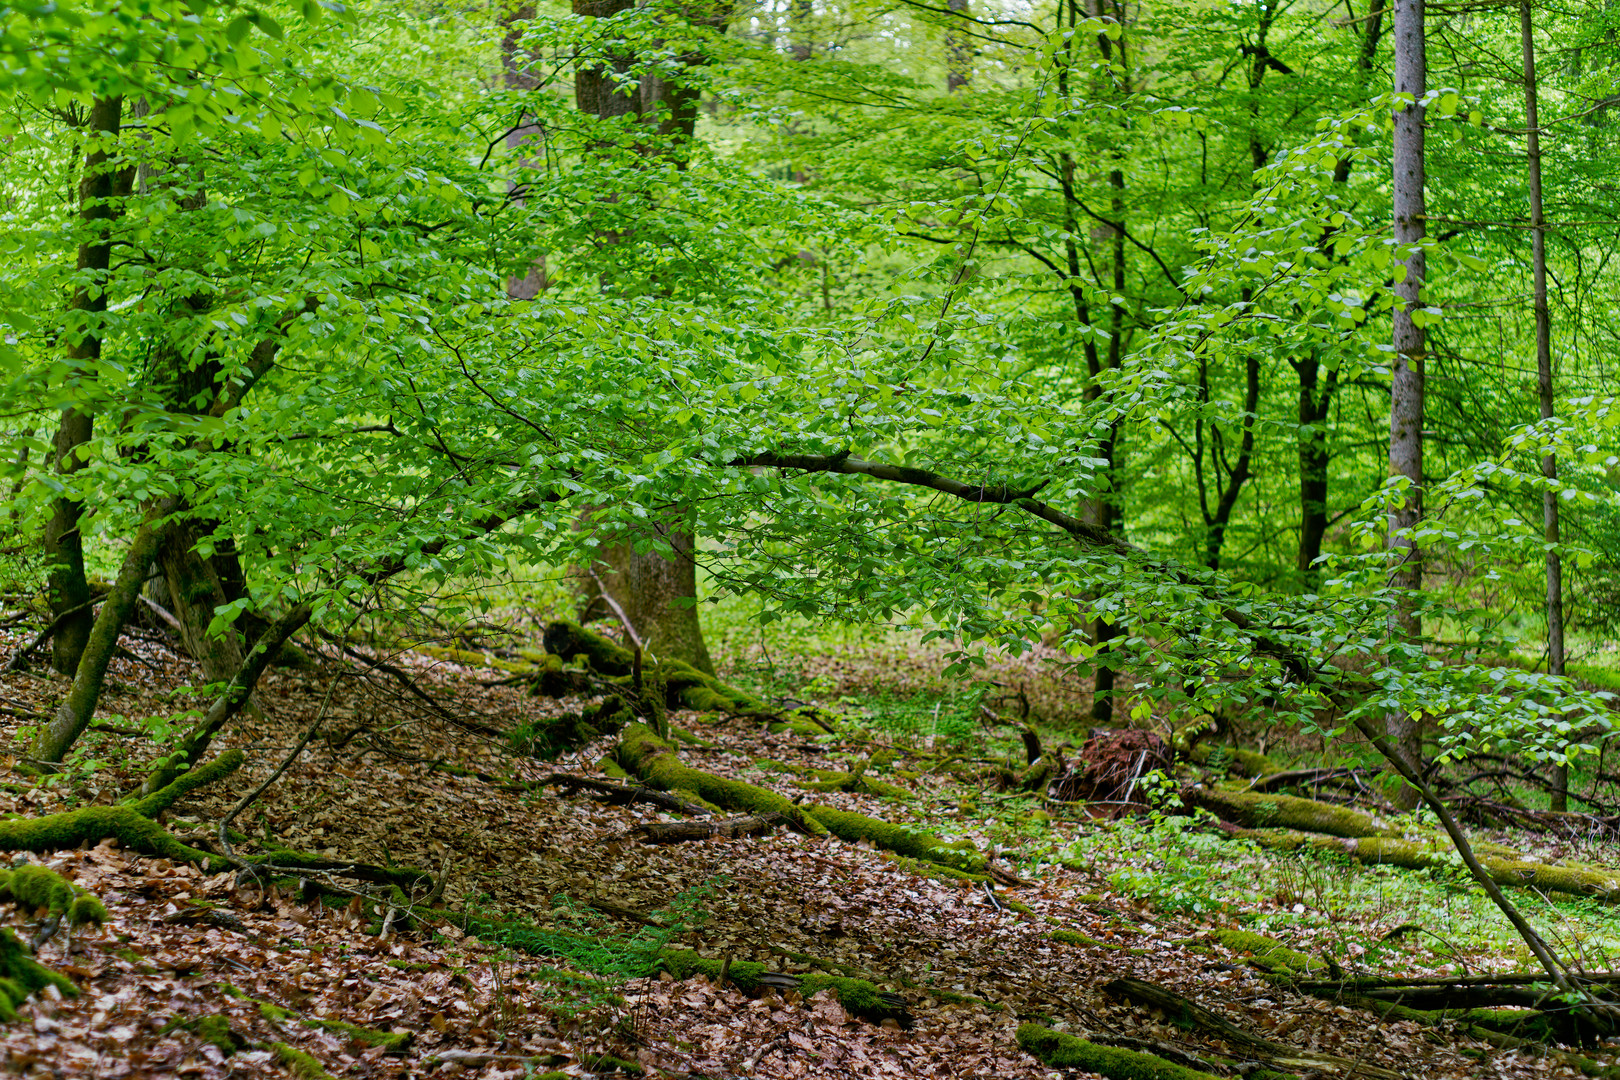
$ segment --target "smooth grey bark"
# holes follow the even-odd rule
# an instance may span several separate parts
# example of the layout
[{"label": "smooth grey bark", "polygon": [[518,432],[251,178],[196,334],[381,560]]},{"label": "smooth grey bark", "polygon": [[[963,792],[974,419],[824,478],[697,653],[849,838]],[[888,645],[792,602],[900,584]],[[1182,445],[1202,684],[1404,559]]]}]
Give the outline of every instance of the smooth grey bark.
[{"label": "smooth grey bark", "polygon": [[[1412,598],[1423,585],[1422,552],[1410,536],[1423,516],[1423,456],[1424,374],[1427,346],[1425,329],[1412,316],[1422,305],[1421,292],[1425,276],[1425,142],[1423,97],[1426,89],[1425,0],[1396,0],[1394,7],[1395,92],[1411,96],[1414,101],[1395,114],[1393,138],[1393,229],[1398,258],[1392,331],[1393,345],[1389,456],[1390,475],[1408,480],[1402,500],[1389,514],[1389,548],[1395,560],[1389,581],[1400,593],[1388,620],[1392,637],[1414,640],[1422,629]],[[1405,711],[1393,710],[1385,716],[1385,733],[1396,750],[1416,772],[1422,769],[1422,722]],[[1394,793],[1397,805],[1408,809],[1417,805],[1418,791],[1405,786]]]},{"label": "smooth grey bark", "polygon": [[[1536,63],[1532,11],[1528,0],[1519,0],[1524,77],[1527,164],[1532,240],[1533,298],[1540,415],[1544,421],[1555,416],[1550,343],[1550,314],[1547,295],[1546,262],[1546,231],[1543,202]],[[1543,495],[1544,537],[1548,545],[1545,560],[1548,673],[1559,677],[1565,674],[1565,652],[1561,562],[1557,546],[1560,541],[1558,494],[1550,487]],[[1555,766],[1550,808],[1561,812],[1567,810],[1568,764]],[[1542,476],[1550,482],[1558,480],[1557,453],[1550,452],[1542,457]]]},{"label": "smooth grey bark", "polygon": [[173,509],[173,501],[164,501],[148,509],[126,555],[114,584],[96,616],[67,698],[52,719],[40,730],[32,758],[48,767],[58,765],[93,717],[105,679],[106,671],[116,650],[118,637],[138,601],[148,570],[157,551],[167,516]]},{"label": "smooth grey bark", "polygon": [[[539,85],[539,81],[525,61],[520,47],[525,27],[535,18],[536,10],[532,3],[520,3],[503,10],[499,20],[502,31],[502,82],[507,89],[523,92],[534,91]],[[530,252],[526,257],[529,266],[522,277],[514,276],[507,279],[507,295],[514,300],[533,300],[550,285],[544,252]],[[506,137],[506,147],[516,153],[516,163],[519,168],[531,168],[536,162],[526,148],[542,140],[545,134],[537,124],[523,123],[513,129]],[[526,201],[518,194],[513,201],[520,206]],[[533,119],[525,114],[524,120]]]},{"label": "smooth grey bark", "polygon": [[[96,97],[89,108],[85,125],[90,141],[79,186],[79,220],[86,234],[78,250],[76,269],[85,280],[76,285],[68,310],[84,320],[82,328],[70,327],[79,334],[66,351],[71,367],[82,370],[100,358],[102,342],[96,320],[107,310],[106,277],[111,261],[110,224],[117,215],[116,198],[126,192],[133,173],[111,165],[111,144],[117,139],[123,115],[122,96]],[[85,508],[79,501],[63,496],[55,500],[44,530],[43,545],[47,576],[47,601],[54,616],[62,621],[52,641],[52,664],[59,673],[74,675],[92,632],[89,585],[85,573],[81,524]],[[93,438],[92,415],[74,407],[63,411],[53,438],[51,466],[60,476],[68,477],[87,465],[79,453]]]}]

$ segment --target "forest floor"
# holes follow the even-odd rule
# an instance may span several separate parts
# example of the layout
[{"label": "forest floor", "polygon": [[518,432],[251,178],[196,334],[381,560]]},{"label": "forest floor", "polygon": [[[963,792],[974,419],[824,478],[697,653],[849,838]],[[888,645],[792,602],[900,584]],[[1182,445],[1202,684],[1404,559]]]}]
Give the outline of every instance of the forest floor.
[{"label": "forest floor", "polygon": [[[245,833],[328,856],[448,871],[447,905],[581,931],[603,950],[581,961],[609,971],[664,943],[801,973],[812,958],[858,970],[906,998],[914,1025],[854,1020],[827,991],[806,1001],[791,990],[758,998],[700,979],[569,977],[570,963],[464,934],[448,922],[380,935],[355,909],[303,898],[294,885],[269,886],[125,852],[112,843],[37,856],[105,901],[109,922],[48,941],[38,956],[80,986],[79,996],[37,995],[0,1034],[2,1067],[23,1075],[139,1077],[358,1076],[609,1074],[605,1053],[662,1077],[1090,1077],[1041,1065],[1014,1041],[1020,1020],[1232,1056],[1235,1050],[1101,991],[1121,974],[1160,983],[1264,1037],[1420,1078],[1577,1076],[1562,1064],[1305,996],[1276,983],[1207,935],[1308,907],[1308,889],[1173,898],[1156,906],[1118,883],[1152,855],[1108,838],[1117,826],[1056,806],[1049,821],[1034,805],[968,786],[941,770],[938,700],[932,729],[894,737],[895,726],[853,724],[847,738],[768,733],[752,721],[674,713],[670,721],[695,736],[680,753],[694,767],[794,794],[793,781],[893,743],[899,759],[882,777],[911,791],[905,800],[855,793],[817,794],[819,801],[971,840],[1031,884],[994,890],[916,875],[879,849],[780,830],[759,838],[649,846],[625,835],[633,826],[673,819],[652,806],[612,806],[540,784],[557,772],[597,778],[611,738],[546,763],[472,728],[508,730],[585,704],[532,696],[497,670],[405,652],[392,658],[446,709],[436,711],[390,678],[341,675],[339,665],[273,672],[259,692],[260,715],[239,717],[219,744],[247,751],[247,766],[178,805],[164,823],[180,837],[212,835],[218,819],[277,766],[328,701],[320,735],[234,824]],[[0,793],[0,812],[32,816],[113,800],[138,786],[155,745],[135,719],[174,712],[178,688],[197,676],[188,661],[148,636],[127,638],[79,770],[46,784],[14,776]],[[880,649],[827,659],[801,658],[800,672],[830,708],[870,714],[908,693],[919,718],[937,689],[937,656]],[[1507,967],[1512,957],[1459,938],[1438,953],[1408,936],[1378,952],[1380,974]],[[1405,916],[1394,909],[1338,913],[1283,937],[1314,954],[1325,935],[1377,943]],[[56,704],[66,682],[35,670],[0,678],[11,734]],[[405,1046],[368,1046],[357,1028],[410,1033]],[[729,673],[745,678],[759,657],[735,655]],[[1093,944],[1054,941],[1053,929],[1076,931]],[[973,722],[956,717],[959,742]],[[683,922],[668,933],[646,923]]]}]

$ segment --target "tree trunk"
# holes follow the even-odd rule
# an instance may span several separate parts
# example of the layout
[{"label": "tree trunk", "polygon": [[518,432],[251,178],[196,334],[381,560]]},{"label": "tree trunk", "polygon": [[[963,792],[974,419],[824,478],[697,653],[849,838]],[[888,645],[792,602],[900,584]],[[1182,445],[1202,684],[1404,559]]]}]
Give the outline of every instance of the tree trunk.
[{"label": "tree trunk", "polygon": [[[690,511],[679,508],[662,520],[652,522],[652,530],[673,549],[669,559],[651,550],[637,552],[632,538],[604,548],[596,564],[588,568],[590,579],[584,589],[587,601],[599,590],[612,599],[646,648],[659,658],[680,660],[711,676],[715,670],[705,645],[696,607],[696,568]],[[660,132],[669,138],[678,163],[683,157],[680,144],[693,138],[697,112],[697,92],[674,79],[646,79],[630,94],[621,89],[636,58],[621,51],[610,32],[604,35],[603,59],[594,64],[582,64],[576,72],[576,104],[580,111],[605,119],[664,111]],[[603,19],[632,8],[634,0],[574,0],[574,14]],[[705,61],[701,54],[684,54],[680,59],[689,66]],[[707,16],[713,26],[724,27],[724,7],[720,14]]]},{"label": "tree trunk", "polygon": [[[967,37],[959,31],[957,24],[953,22],[947,30],[945,35],[946,83],[947,92],[953,94],[966,88],[970,82],[972,66],[973,50]],[[969,0],[947,0],[947,8],[953,14],[966,17],[969,12]]]},{"label": "tree trunk", "polygon": [[242,665],[242,651],[238,628],[230,627],[217,635],[208,632],[217,610],[234,599],[219,571],[220,555],[205,559],[196,549],[199,538],[210,533],[209,524],[179,519],[166,529],[159,545],[158,562],[171,610],[180,623],[183,644],[190,656],[199,663],[207,682],[220,682],[231,678]]},{"label": "tree trunk", "polygon": [[679,659],[711,677],[716,672],[706,647],[695,603],[696,582],[692,532],[679,518],[655,523],[652,530],[674,549],[669,559],[652,551],[637,554],[632,541],[622,540],[606,547],[592,569],[585,591],[587,600],[604,593],[613,600],[645,649],[658,659]]},{"label": "tree trunk", "polygon": [[1313,354],[1296,365],[1299,379],[1298,412],[1299,435],[1298,440],[1300,510],[1300,537],[1296,564],[1305,593],[1317,589],[1320,575],[1314,561],[1321,555],[1328,520],[1327,504],[1330,455],[1328,447],[1326,425],[1337,380],[1337,369],[1328,369],[1324,386],[1320,378],[1321,366]]},{"label": "tree trunk", "polygon": [[[83,322],[69,327],[69,335],[78,334],[67,349],[70,369],[81,379],[101,356],[101,333],[96,321],[107,310],[106,279],[111,257],[110,226],[117,213],[113,200],[126,192],[131,176],[128,170],[114,170],[109,163],[122,121],[123,97],[95,97],[90,107],[86,126],[90,142],[79,187],[79,218],[87,233],[79,248],[76,266],[81,276],[93,279],[77,284],[69,306]],[[44,558],[47,569],[47,599],[54,617],[69,613],[53,638],[53,665],[60,673],[74,675],[91,634],[90,592],[85,572],[81,524],[84,505],[65,494],[55,500],[44,531]],[[79,452],[92,440],[93,422],[91,415],[71,406],[63,412],[53,443],[52,465],[58,474],[67,477],[86,466]]]},{"label": "tree trunk", "polygon": [[93,717],[104,682],[106,670],[116,649],[118,637],[136,604],[149,567],[155,557],[164,527],[164,519],[173,510],[173,503],[167,501],[148,509],[122,564],[117,579],[96,616],[67,699],[59,708],[55,716],[40,732],[33,756],[37,761],[51,765],[59,764]]},{"label": "tree trunk", "polygon": [[[1425,19],[1424,0],[1397,0],[1394,10],[1395,62],[1395,92],[1412,96],[1413,102],[1395,114],[1393,141],[1393,223],[1398,258],[1395,290],[1399,300],[1393,311],[1393,347],[1389,458],[1390,475],[1406,479],[1401,503],[1390,513],[1388,547],[1396,560],[1389,580],[1400,593],[1388,620],[1391,635],[1414,641],[1421,630],[1412,599],[1422,586],[1422,554],[1411,536],[1423,515],[1423,438],[1426,331],[1413,314],[1422,307],[1421,292],[1425,274],[1425,206],[1424,95],[1426,87]],[[1392,711],[1385,717],[1385,731],[1398,752],[1415,772],[1422,771],[1422,720],[1403,711]],[[1396,792],[1396,804],[1407,809],[1417,805],[1418,793],[1408,787]]]},{"label": "tree trunk", "polygon": [[[1303,592],[1315,592],[1321,575],[1314,563],[1321,554],[1328,521],[1327,503],[1330,455],[1326,426],[1338,380],[1338,368],[1329,368],[1323,381],[1318,357],[1314,353],[1300,362],[1292,362],[1299,377],[1300,536],[1296,562]],[[1385,8],[1382,0],[1370,0],[1368,12],[1363,21],[1361,45],[1356,58],[1357,76],[1364,89],[1369,80],[1381,38]],[[1333,182],[1341,186],[1348,182],[1353,160],[1348,154],[1335,163]]]},{"label": "tree trunk", "polygon": [[[1533,295],[1540,415],[1544,421],[1555,416],[1550,349],[1550,311],[1548,306],[1546,274],[1546,233],[1544,217],[1533,21],[1529,0],[1520,0],[1520,20],[1524,69],[1528,181],[1533,249]],[[1549,487],[1543,494],[1545,555],[1548,673],[1557,676],[1565,675],[1565,654],[1561,562],[1557,546],[1560,541],[1558,494]],[[1557,764],[1554,770],[1550,809],[1561,812],[1567,810],[1568,764]],[[1542,476],[1550,482],[1558,479],[1557,453],[1549,452],[1542,459]]]}]

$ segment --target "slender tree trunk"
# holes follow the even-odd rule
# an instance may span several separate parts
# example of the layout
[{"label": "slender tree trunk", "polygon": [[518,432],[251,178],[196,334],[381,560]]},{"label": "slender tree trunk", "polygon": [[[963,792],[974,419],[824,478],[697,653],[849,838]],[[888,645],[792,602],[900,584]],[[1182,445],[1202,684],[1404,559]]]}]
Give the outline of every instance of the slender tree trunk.
[{"label": "slender tree trunk", "polygon": [[136,604],[149,567],[156,554],[164,527],[164,520],[173,508],[173,502],[165,502],[148,509],[121,566],[117,579],[96,616],[67,698],[54,717],[40,732],[33,755],[36,760],[49,766],[59,764],[92,719],[104,684],[106,670],[116,650],[118,637]]},{"label": "slender tree trunk", "polygon": [[[1527,163],[1532,239],[1533,297],[1540,414],[1544,421],[1555,416],[1550,343],[1550,313],[1547,296],[1545,227],[1538,111],[1538,93],[1532,11],[1528,0],[1519,0],[1524,75]],[[1560,541],[1558,494],[1550,488],[1544,493],[1544,535],[1548,546],[1545,558],[1548,673],[1559,677],[1565,674],[1565,653],[1561,563],[1557,546]],[[1550,808],[1559,812],[1567,810],[1568,764],[1556,765]],[[1554,482],[1558,475],[1557,454],[1550,452],[1541,459],[1543,478]]]},{"label": "slender tree trunk", "polygon": [[1337,385],[1337,369],[1328,369],[1325,384],[1319,387],[1321,366],[1313,354],[1296,365],[1299,379],[1298,416],[1299,429],[1298,450],[1301,529],[1296,563],[1305,592],[1313,592],[1318,585],[1320,574],[1314,562],[1321,555],[1328,522],[1327,500],[1329,485],[1328,471],[1330,462],[1326,427],[1334,391]]},{"label": "slender tree trunk", "polygon": [[[1415,640],[1421,630],[1412,598],[1423,584],[1421,550],[1410,536],[1423,516],[1423,453],[1425,330],[1412,316],[1420,307],[1425,271],[1425,166],[1423,97],[1426,89],[1425,0],[1396,0],[1394,9],[1395,91],[1413,97],[1413,102],[1395,114],[1393,142],[1393,224],[1398,259],[1395,290],[1399,301],[1394,308],[1389,460],[1390,474],[1407,480],[1401,503],[1389,514],[1389,546],[1396,561],[1390,583],[1402,592],[1390,615],[1389,630],[1394,637]],[[1403,711],[1391,711],[1385,718],[1386,735],[1416,772],[1422,769],[1422,720]],[[1415,807],[1419,794],[1408,786],[1397,791],[1397,805]]]},{"label": "slender tree trunk", "polygon": [[[78,250],[77,267],[81,277],[92,279],[78,283],[69,306],[81,321],[68,332],[77,335],[66,352],[79,377],[100,358],[102,342],[98,319],[107,310],[106,279],[111,257],[110,226],[118,211],[113,202],[129,181],[128,170],[116,170],[109,165],[121,124],[124,103],[121,96],[94,98],[88,114],[87,131],[90,142],[79,187],[79,218],[87,233]],[[85,572],[81,526],[84,505],[67,495],[56,499],[45,527],[44,553],[47,570],[47,599],[54,617],[79,609],[77,614],[68,615],[52,640],[53,667],[64,674],[74,675],[91,633],[90,592]],[[65,478],[86,466],[81,454],[93,436],[92,415],[75,407],[64,411],[53,439],[52,467]]]},{"label": "slender tree trunk", "polygon": [[[506,89],[527,92],[537,88],[540,82],[532,72],[521,48],[524,29],[534,19],[536,11],[533,3],[518,3],[505,8],[499,20],[502,28],[502,78]],[[522,277],[510,277],[507,282],[507,296],[517,300],[533,300],[549,286],[545,252],[531,252],[527,254],[528,268]],[[508,134],[505,145],[517,153],[517,165],[521,168],[532,168],[535,160],[525,151],[525,147],[543,138],[543,131],[535,124],[523,124]],[[515,200],[520,207],[525,200],[520,197]]]},{"label": "slender tree trunk", "polygon": [[[957,24],[954,20],[947,28],[944,41],[946,66],[946,91],[953,94],[966,88],[971,78],[973,51],[969,38],[960,32]],[[969,0],[947,0],[947,8],[951,13],[965,17],[969,11]]]},{"label": "slender tree trunk", "polygon": [[[1327,438],[1327,422],[1338,383],[1338,368],[1329,368],[1323,380],[1319,359],[1314,354],[1292,363],[1298,375],[1300,532],[1296,563],[1303,591],[1315,592],[1321,575],[1315,564],[1322,551],[1328,520],[1329,465],[1332,457]],[[1381,37],[1386,10],[1382,0],[1370,0],[1368,12],[1362,24],[1362,37],[1356,60],[1357,77],[1364,88],[1369,81]],[[1335,164],[1333,183],[1342,187],[1348,182],[1353,160],[1347,154]]]}]

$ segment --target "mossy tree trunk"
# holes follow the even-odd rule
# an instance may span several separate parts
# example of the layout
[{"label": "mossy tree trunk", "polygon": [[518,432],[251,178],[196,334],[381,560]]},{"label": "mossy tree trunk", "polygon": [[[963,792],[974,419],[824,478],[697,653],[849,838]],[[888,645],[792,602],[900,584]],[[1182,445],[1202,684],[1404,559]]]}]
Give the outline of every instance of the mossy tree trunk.
[{"label": "mossy tree trunk", "polygon": [[172,502],[166,501],[150,508],[144,518],[127,553],[114,585],[97,615],[76,671],[68,697],[39,735],[34,750],[34,759],[51,766],[58,765],[93,717],[105,679],[106,671],[117,646],[117,640],[135,605],[164,528],[164,519],[172,509]]},{"label": "mossy tree trunk", "polygon": [[[657,660],[680,660],[708,676],[716,673],[706,646],[696,606],[697,595],[693,535],[683,522],[674,528],[668,520],[651,524],[648,535],[616,542],[602,549],[583,584],[586,611],[606,615],[617,605],[610,618],[622,613],[647,652]],[[638,540],[642,546],[653,540],[669,544],[672,553],[667,557],[654,550],[636,551]],[[613,606],[598,598],[604,594],[612,599]]]},{"label": "mossy tree trunk", "polygon": [[[85,378],[100,358],[102,343],[95,319],[107,309],[106,292],[102,285],[111,261],[110,225],[118,215],[118,200],[129,192],[134,170],[114,166],[113,156],[123,114],[123,98],[117,95],[93,99],[84,125],[88,143],[79,189],[79,219],[89,231],[78,252],[77,267],[81,278],[68,305],[82,320],[66,350],[71,378]],[[54,500],[42,539],[47,573],[47,599],[54,617],[63,619],[52,640],[52,664],[61,674],[74,675],[92,635],[93,617],[89,605],[91,597],[85,572],[81,524],[85,507],[67,493]],[[80,407],[64,409],[54,436],[51,463],[57,473],[67,477],[86,466],[81,452],[91,442],[94,418]]]}]

